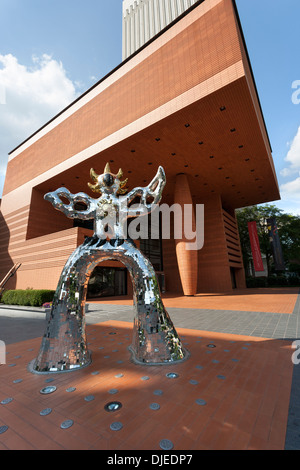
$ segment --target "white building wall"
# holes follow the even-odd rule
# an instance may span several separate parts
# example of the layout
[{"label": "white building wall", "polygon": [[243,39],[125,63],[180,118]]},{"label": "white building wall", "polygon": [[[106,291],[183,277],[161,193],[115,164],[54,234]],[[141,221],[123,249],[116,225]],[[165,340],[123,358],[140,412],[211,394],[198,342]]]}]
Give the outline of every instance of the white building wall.
[{"label": "white building wall", "polygon": [[163,29],[185,11],[198,1],[196,0],[123,0],[123,35],[122,56],[123,60],[127,58]]}]

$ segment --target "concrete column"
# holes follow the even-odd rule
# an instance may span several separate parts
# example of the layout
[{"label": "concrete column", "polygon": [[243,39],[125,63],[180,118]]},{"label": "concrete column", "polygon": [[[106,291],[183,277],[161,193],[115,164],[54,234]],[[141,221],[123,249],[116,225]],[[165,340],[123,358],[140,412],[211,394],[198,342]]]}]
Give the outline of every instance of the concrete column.
[{"label": "concrete column", "polygon": [[[184,233],[183,220],[183,216],[182,220],[177,222],[182,223],[182,240],[175,240],[176,248],[176,253],[180,277],[184,295],[188,296],[192,296],[197,293],[198,271],[198,252],[193,250],[187,250],[187,244],[192,242],[192,240],[186,240]],[[179,204],[182,208],[182,215],[184,214],[184,205],[193,203],[187,176],[184,174],[179,174],[176,178],[174,198],[174,203]],[[195,229],[195,215],[193,210],[193,218],[192,225],[194,231]]]}]

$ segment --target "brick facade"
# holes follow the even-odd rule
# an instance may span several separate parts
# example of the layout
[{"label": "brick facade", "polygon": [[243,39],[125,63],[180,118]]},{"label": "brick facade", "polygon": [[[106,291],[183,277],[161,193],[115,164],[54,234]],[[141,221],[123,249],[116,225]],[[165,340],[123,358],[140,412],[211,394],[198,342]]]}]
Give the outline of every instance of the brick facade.
[{"label": "brick facade", "polygon": [[234,210],[240,207],[279,199],[278,186],[268,137],[233,0],[206,0],[194,7],[183,17],[128,59],[10,154],[1,207],[0,234],[1,278],[16,261],[23,263],[16,276],[11,282],[12,287],[55,288],[59,275],[68,256],[83,239],[86,230],[74,227],[72,222],[43,200],[43,194],[64,185],[73,193],[83,191],[88,193],[89,170],[92,166],[100,175],[106,162],[110,160],[113,171],[121,167],[128,178],[130,187],[147,185],[156,173],[158,165],[164,166],[168,184],[164,190],[163,203],[174,204],[176,174],[185,173],[191,199],[194,204],[205,204],[205,246],[196,254],[198,267],[179,268],[186,264],[185,255],[176,253],[175,239],[163,241],[164,270],[167,292],[188,292],[182,282],[182,272],[192,270],[188,275],[195,278],[193,292],[216,292],[232,290],[234,274],[237,287],[245,287],[243,268],[235,222]]}]

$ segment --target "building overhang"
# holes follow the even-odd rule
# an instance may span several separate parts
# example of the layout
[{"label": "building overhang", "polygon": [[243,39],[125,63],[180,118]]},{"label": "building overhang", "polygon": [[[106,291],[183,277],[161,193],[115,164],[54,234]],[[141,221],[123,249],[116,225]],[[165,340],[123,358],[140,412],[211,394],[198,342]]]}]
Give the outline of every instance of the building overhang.
[{"label": "building overhang", "polygon": [[[156,172],[158,165],[163,165],[167,176],[165,200],[172,200],[175,178],[178,173],[188,174],[193,199],[199,203],[211,193],[220,194],[224,207],[237,208],[276,200],[280,198],[270,145],[238,19],[231,0],[206,0],[193,7],[190,12],[177,21],[119,68],[11,153],[5,193],[12,191],[22,184],[30,184],[44,193],[64,185],[72,192],[88,191],[89,171],[93,166],[99,174],[108,160],[114,169],[121,167],[132,186],[148,184]],[[230,32],[228,43],[224,45],[227,31],[220,30],[215,44],[211,45],[209,39],[217,33],[211,32],[206,34],[207,47],[203,46],[205,35],[203,29],[210,21],[219,17],[220,28],[226,18]],[[18,172],[18,167],[25,168],[28,162],[27,176]],[[35,163],[42,154],[44,158],[37,169]],[[19,173],[19,185],[16,176],[12,177],[15,172]],[[96,120],[102,111],[101,119],[97,125]],[[220,49],[223,44],[226,50]]]}]

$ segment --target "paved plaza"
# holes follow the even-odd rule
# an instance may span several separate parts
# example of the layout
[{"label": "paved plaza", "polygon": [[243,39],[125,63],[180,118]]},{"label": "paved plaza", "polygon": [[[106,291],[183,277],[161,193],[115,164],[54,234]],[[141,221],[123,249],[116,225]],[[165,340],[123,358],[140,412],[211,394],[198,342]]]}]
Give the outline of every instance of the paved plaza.
[{"label": "paved plaza", "polygon": [[[133,313],[132,300],[127,298],[88,302],[86,315],[88,344],[92,354],[92,364],[82,370],[60,374],[33,374],[27,370],[28,364],[37,356],[45,326],[46,314],[44,310],[24,307],[0,306],[0,339],[6,343],[6,364],[0,367],[0,449],[33,449],[52,450],[56,449],[141,450],[262,450],[300,449],[300,408],[298,399],[300,388],[300,372],[293,342],[299,338],[300,296],[297,288],[239,290],[233,294],[203,294],[192,297],[164,296],[164,303],[191,357],[179,364],[162,366],[140,366],[132,363],[128,347],[131,343]],[[44,388],[54,386],[53,392],[48,394],[40,393]],[[112,402],[112,410],[107,406]]]}]

